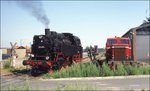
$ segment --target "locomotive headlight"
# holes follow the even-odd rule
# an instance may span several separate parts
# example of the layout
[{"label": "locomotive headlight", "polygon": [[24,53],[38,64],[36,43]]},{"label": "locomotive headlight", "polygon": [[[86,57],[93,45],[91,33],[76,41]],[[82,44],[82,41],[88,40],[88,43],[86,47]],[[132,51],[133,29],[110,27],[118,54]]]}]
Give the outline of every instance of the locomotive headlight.
[{"label": "locomotive headlight", "polygon": [[33,53],[32,55],[31,53],[31,57],[34,57]]},{"label": "locomotive headlight", "polygon": [[49,56],[46,56],[46,60],[50,59],[49,58]]},{"label": "locomotive headlight", "polygon": [[40,39],[44,36],[40,35],[42,36],[39,36],[39,40]]}]

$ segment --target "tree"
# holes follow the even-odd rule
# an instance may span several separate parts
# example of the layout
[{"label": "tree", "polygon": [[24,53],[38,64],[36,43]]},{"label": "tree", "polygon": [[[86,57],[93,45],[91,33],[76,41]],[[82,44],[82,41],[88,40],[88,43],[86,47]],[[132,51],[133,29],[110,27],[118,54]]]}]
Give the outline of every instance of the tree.
[{"label": "tree", "polygon": [[84,50],[84,52],[88,52],[88,51],[90,48],[88,45]]}]

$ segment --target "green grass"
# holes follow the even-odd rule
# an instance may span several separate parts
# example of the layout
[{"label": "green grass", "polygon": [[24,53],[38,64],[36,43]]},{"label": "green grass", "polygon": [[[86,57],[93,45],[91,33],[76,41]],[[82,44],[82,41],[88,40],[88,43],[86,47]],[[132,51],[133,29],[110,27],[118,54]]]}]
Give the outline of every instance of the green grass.
[{"label": "green grass", "polygon": [[150,67],[146,66],[142,66],[140,67],[128,65],[129,66],[124,67],[126,71],[128,74],[129,75],[137,75],[146,74],[150,74]]},{"label": "green grass", "polygon": [[[110,76],[114,75],[114,74],[113,70],[110,69],[107,64],[103,64],[101,68],[99,68],[99,76]],[[93,63],[93,65],[94,65],[94,64]]]},{"label": "green grass", "polygon": [[118,70],[114,70],[114,76],[115,76],[128,75],[127,71],[126,70],[124,65],[119,65],[117,69]]},{"label": "green grass", "polygon": [[43,76],[46,78],[58,78],[73,77],[87,77],[91,76],[91,77],[95,76],[99,76],[99,69],[94,65],[90,63],[85,63],[87,64],[75,64],[70,67],[69,67],[65,69],[63,68],[61,72],[58,72],[58,71],[51,74],[48,73]]},{"label": "green grass", "polygon": [[96,77],[103,76],[101,77],[108,76],[116,76],[131,75],[141,75],[150,74],[150,68],[149,66],[143,67],[145,66],[138,67],[129,65],[125,66],[123,65],[119,65],[116,70],[111,70],[108,66],[107,64],[103,64],[101,68],[100,67],[96,67],[96,65],[91,63],[87,63],[81,64],[77,63],[79,64],[75,64],[70,67],[69,67],[65,69],[63,68],[61,72],[59,72],[57,71],[51,74],[48,73],[43,75],[43,78],[49,79],[50,78],[60,78],[75,77]]}]

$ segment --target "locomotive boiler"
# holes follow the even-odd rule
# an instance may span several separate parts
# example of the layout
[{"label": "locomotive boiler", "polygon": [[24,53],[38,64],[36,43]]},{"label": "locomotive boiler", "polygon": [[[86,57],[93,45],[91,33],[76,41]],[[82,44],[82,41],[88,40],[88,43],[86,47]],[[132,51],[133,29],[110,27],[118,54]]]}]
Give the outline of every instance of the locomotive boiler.
[{"label": "locomotive boiler", "polygon": [[45,71],[54,72],[52,71],[60,70],[62,67],[71,66],[72,63],[75,62],[81,62],[82,54],[82,46],[79,38],[70,33],[58,33],[54,31],[50,31],[50,29],[45,29],[45,35],[35,35],[33,38],[33,43],[31,49],[31,53],[29,59],[23,61],[23,65],[30,65],[32,68],[32,72],[33,74],[40,70]]}]

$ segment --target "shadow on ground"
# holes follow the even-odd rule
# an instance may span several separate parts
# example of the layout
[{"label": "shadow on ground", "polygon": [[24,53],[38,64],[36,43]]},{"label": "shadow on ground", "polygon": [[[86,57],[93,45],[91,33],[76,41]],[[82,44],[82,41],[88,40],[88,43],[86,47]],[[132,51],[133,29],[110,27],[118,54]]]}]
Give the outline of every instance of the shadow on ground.
[{"label": "shadow on ground", "polygon": [[48,73],[44,71],[39,71],[35,73],[32,73],[32,69],[21,69],[23,70],[18,69],[17,70],[13,70],[12,72],[13,74],[18,76],[25,75],[36,77],[38,77],[42,75]]}]

